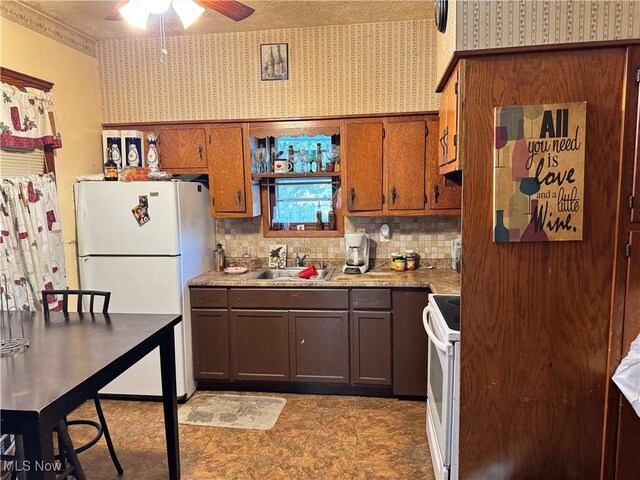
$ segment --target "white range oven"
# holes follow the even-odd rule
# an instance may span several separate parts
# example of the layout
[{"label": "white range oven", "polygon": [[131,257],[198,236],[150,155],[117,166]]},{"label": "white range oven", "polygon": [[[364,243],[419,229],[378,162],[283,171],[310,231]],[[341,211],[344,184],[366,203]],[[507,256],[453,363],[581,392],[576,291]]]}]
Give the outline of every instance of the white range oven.
[{"label": "white range oven", "polygon": [[437,480],[458,480],[459,426],[460,360],[460,295],[450,295],[430,294],[428,303],[423,312],[423,325],[428,337],[427,407],[426,428],[435,476]]}]

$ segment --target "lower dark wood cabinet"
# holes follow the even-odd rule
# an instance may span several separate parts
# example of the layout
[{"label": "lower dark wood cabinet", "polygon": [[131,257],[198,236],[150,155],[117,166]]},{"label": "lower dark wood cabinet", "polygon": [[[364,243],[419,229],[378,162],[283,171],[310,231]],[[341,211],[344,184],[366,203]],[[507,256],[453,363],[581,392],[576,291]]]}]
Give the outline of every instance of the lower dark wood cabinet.
[{"label": "lower dark wood cabinet", "polygon": [[193,348],[194,374],[196,378],[205,379],[219,379],[223,380],[230,379],[229,332],[229,320],[227,310],[199,309],[192,311],[191,317],[193,337]]},{"label": "lower dark wood cabinet", "polygon": [[236,310],[230,312],[231,368],[232,379],[241,380],[286,381],[290,380],[289,365],[289,342],[288,311]]},{"label": "lower dark wood cabinet", "polygon": [[290,365],[291,381],[314,382],[349,383],[349,341],[348,312],[325,312],[291,311],[289,315]]},{"label": "lower dark wood cabinet", "polygon": [[351,368],[352,384],[391,385],[391,314],[387,312],[361,312],[353,311],[351,315]]},{"label": "lower dark wood cabinet", "polygon": [[393,391],[394,395],[411,396],[427,396],[427,337],[422,322],[422,312],[428,301],[428,291],[415,289],[394,289],[391,294],[394,307],[393,340],[393,362],[394,376]]}]

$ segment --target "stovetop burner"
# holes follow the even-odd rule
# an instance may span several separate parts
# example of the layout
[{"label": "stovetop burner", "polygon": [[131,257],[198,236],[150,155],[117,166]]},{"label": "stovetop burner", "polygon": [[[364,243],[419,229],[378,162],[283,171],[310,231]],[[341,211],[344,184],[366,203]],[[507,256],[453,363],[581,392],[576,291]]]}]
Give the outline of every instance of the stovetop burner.
[{"label": "stovetop burner", "polygon": [[433,295],[432,299],[437,309],[441,314],[445,321],[449,329],[460,333],[460,295]]}]

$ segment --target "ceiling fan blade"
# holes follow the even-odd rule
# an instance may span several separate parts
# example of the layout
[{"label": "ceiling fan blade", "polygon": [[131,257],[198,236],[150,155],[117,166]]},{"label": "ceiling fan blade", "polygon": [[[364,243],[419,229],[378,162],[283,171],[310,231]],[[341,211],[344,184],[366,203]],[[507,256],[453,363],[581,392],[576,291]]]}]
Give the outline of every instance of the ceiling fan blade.
[{"label": "ceiling fan blade", "polygon": [[212,9],[222,14],[235,21],[240,21],[251,15],[254,11],[254,9],[246,5],[235,0],[198,0],[195,2],[206,8]]},{"label": "ceiling fan blade", "polygon": [[123,18],[119,11],[119,9],[129,2],[129,0],[122,0],[118,2],[118,3],[112,10],[105,18],[105,20],[116,21],[123,20]]}]

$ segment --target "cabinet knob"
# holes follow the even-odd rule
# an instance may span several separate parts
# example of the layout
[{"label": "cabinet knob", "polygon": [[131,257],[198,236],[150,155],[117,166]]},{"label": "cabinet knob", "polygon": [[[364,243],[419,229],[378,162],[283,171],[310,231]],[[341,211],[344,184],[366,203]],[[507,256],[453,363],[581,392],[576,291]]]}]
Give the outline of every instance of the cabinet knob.
[{"label": "cabinet knob", "polygon": [[203,147],[204,146],[200,145],[198,150],[199,152],[200,160],[203,160]]},{"label": "cabinet knob", "polygon": [[395,205],[397,196],[397,191],[395,187],[396,186],[393,186],[391,192],[392,200],[392,204]]},{"label": "cabinet knob", "polygon": [[434,187],[434,203],[436,204],[438,203],[440,194],[439,187],[440,186],[436,185]]},{"label": "cabinet knob", "polygon": [[356,196],[355,188],[352,187],[350,190],[351,204],[353,206],[355,204]]},{"label": "cabinet knob", "polygon": [[236,196],[238,205],[239,204],[243,203],[242,202],[242,195],[240,191],[238,189]]}]

